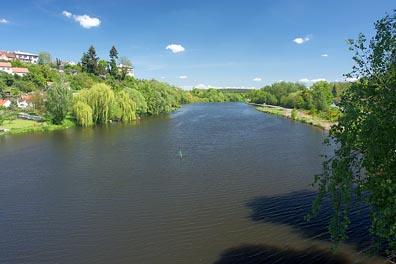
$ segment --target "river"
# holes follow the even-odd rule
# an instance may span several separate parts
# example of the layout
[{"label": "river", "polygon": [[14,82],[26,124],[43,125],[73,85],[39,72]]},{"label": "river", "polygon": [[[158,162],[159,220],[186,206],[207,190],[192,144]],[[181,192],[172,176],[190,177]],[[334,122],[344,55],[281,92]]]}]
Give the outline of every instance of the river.
[{"label": "river", "polygon": [[198,104],[187,105],[168,115],[142,119],[139,123],[82,129],[78,128],[61,131],[20,135],[0,136],[0,263],[132,263],[136,264],[217,263],[382,263],[380,257],[369,257],[361,253],[367,248],[365,208],[353,214],[358,223],[352,226],[349,240],[333,256],[329,250],[331,245],[325,227],[330,215],[327,205],[319,218],[309,224],[302,219],[309,212],[314,193],[311,184],[315,174],[321,172],[321,155],[331,151],[322,145],[327,133],[314,127],[258,112],[251,106],[242,103]]}]

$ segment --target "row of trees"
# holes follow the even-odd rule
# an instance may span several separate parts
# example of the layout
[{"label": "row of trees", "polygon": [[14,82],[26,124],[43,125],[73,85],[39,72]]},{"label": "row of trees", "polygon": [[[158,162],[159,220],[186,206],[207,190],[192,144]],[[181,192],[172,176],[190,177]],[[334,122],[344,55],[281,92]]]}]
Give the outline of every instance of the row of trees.
[{"label": "row of trees", "polygon": [[[91,74],[98,75],[104,75],[108,74],[115,79],[120,79],[124,80],[126,78],[128,69],[133,67],[131,61],[126,57],[118,57],[118,52],[114,45],[110,50],[109,55],[110,61],[102,60],[97,56],[95,48],[91,45],[86,53],[84,52],[80,62],[79,66],[81,66],[81,71]],[[117,61],[119,58],[119,64],[122,65],[119,72],[117,65]]]},{"label": "row of trees", "polygon": [[250,95],[252,102],[260,104],[264,103],[274,105],[279,105],[284,107],[304,109],[308,110],[327,111],[333,102],[339,102],[339,95],[351,84],[347,83],[329,83],[325,81],[315,82],[309,89],[304,85],[299,83],[281,82],[272,84],[261,89],[252,91]]}]

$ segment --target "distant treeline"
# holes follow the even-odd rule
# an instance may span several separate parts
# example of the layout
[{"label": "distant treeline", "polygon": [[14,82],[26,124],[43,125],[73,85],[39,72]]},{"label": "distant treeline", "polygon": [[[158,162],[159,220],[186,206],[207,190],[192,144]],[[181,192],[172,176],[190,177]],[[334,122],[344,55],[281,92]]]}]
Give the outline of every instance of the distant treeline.
[{"label": "distant treeline", "polygon": [[309,89],[304,85],[299,83],[283,82],[276,83],[264,87],[259,90],[253,90],[249,95],[252,103],[263,104],[277,105],[285,107],[307,110],[314,114],[319,112],[328,114],[326,117],[331,120],[337,119],[339,110],[330,107],[334,104],[337,104],[341,99],[342,92],[352,85],[346,82],[339,82],[329,83],[325,81],[315,82]]},{"label": "distant treeline", "polygon": [[305,109],[308,110],[314,110],[325,111],[330,107],[332,103],[336,103],[340,101],[341,97],[343,91],[352,85],[347,82],[339,82],[329,83],[325,81],[315,82],[310,88],[300,83],[284,82],[280,82],[268,85],[258,90],[253,90],[249,95],[252,102],[260,104],[264,103],[273,105],[277,105],[285,107]]}]

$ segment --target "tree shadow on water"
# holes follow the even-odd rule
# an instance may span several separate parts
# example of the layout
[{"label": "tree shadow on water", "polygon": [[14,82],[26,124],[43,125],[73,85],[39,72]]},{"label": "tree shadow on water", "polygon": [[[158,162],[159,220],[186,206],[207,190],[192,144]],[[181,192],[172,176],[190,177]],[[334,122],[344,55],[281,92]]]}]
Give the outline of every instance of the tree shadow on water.
[{"label": "tree shadow on water", "polygon": [[294,264],[310,263],[315,264],[339,264],[350,263],[352,261],[341,255],[335,255],[315,248],[311,248],[303,251],[292,250],[286,249],[284,250],[276,247],[256,245],[245,245],[240,247],[226,250],[214,264],[262,264],[266,263],[289,264],[293,263]]},{"label": "tree shadow on water", "polygon": [[[270,222],[270,223],[287,225],[292,227],[306,238],[324,240],[330,240],[330,238],[327,227],[333,212],[330,201],[325,201],[322,209],[317,217],[308,222],[304,217],[311,212],[312,204],[317,192],[311,191],[299,191],[279,196],[261,197],[255,198],[247,203],[247,207],[252,210],[251,219],[256,222]],[[350,218],[351,222],[347,232],[348,238],[346,242],[354,245],[360,250],[367,249],[370,244],[369,229],[370,223],[369,210],[367,206],[360,203],[354,203],[355,205],[351,210]]]}]

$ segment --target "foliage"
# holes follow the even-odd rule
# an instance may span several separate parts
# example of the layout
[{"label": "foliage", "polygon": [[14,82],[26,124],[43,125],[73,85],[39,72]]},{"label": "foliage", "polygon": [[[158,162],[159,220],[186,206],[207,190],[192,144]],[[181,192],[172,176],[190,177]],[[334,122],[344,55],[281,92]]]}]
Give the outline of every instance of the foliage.
[{"label": "foliage", "polygon": [[141,114],[139,115],[146,113],[148,108],[147,105],[146,99],[144,97],[137,89],[126,88],[125,91],[129,96],[136,104],[136,113]]},{"label": "foliage", "polygon": [[330,195],[335,212],[331,220],[329,228],[333,241],[337,243],[347,238],[346,231],[350,222],[349,215],[352,202],[355,196],[365,201],[370,208],[371,226],[370,231],[378,247],[386,249],[388,253],[396,253],[396,153],[395,149],[396,143],[396,34],[396,9],[394,14],[386,16],[375,23],[376,34],[371,40],[367,48],[366,43],[366,37],[361,33],[356,41],[350,40],[351,48],[355,53],[353,58],[356,64],[348,76],[360,79],[344,92],[340,105],[342,112],[338,125],[332,127],[330,134],[335,143],[336,148],[334,156],[325,160],[323,174],[316,176],[315,181],[319,188],[319,193],[313,205],[313,216],[319,212],[320,206],[326,194]]},{"label": "foliage", "polygon": [[315,105],[315,109],[319,110],[320,111],[327,111],[330,106],[333,100],[333,97],[331,85],[327,82],[325,81],[321,81],[313,84],[311,88],[313,97],[313,100]]},{"label": "foliage", "polygon": [[106,75],[107,73],[107,61],[103,60],[99,60],[98,64],[97,65],[96,73],[99,75]]},{"label": "foliage", "polygon": [[47,102],[46,107],[51,117],[53,123],[58,125],[62,123],[65,118],[67,114],[72,100],[72,96],[71,92],[66,84],[62,80],[61,82],[54,84],[48,89],[47,96]]},{"label": "foliage", "polygon": [[116,61],[118,58],[118,52],[114,45],[111,49],[110,52],[109,56],[110,58],[109,67],[109,71],[110,75],[117,79],[118,75],[118,70]]},{"label": "foliage", "polygon": [[111,88],[107,85],[102,83],[98,83],[93,85],[90,89],[86,89],[82,90],[78,96],[76,96],[75,103],[80,101],[90,106],[92,110],[92,117],[93,123],[98,124],[104,124],[108,123],[110,115],[110,109],[112,104],[114,100],[114,93]]},{"label": "foliage", "polygon": [[81,101],[77,101],[73,106],[73,113],[75,117],[78,124],[83,127],[87,127],[93,125],[93,116],[92,109],[88,104]]},{"label": "foliage", "polygon": [[97,74],[97,70],[99,58],[97,56],[95,48],[91,45],[89,48],[87,53],[84,52],[81,61],[81,67],[83,72],[86,72],[90,74]]},{"label": "foliage", "polygon": [[291,115],[292,120],[296,120],[297,118],[297,111],[295,108],[293,110],[292,108]]},{"label": "foliage", "polygon": [[133,120],[136,120],[136,104],[129,96],[126,92],[122,91],[116,95],[114,104],[113,105],[113,109],[112,118],[123,121],[124,122],[129,122]]},{"label": "foliage", "polygon": [[39,92],[36,92],[31,94],[31,101],[35,109],[37,110],[38,114],[44,114],[46,113],[46,109],[45,102],[46,99],[44,94]]},{"label": "foliage", "polygon": [[39,53],[38,64],[46,64],[51,62],[52,61],[52,57],[50,53],[44,51]]}]

